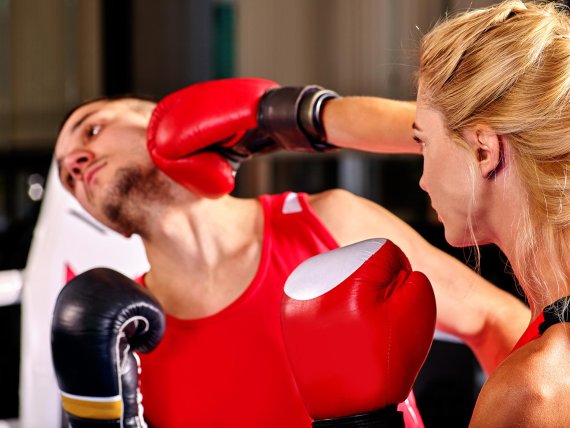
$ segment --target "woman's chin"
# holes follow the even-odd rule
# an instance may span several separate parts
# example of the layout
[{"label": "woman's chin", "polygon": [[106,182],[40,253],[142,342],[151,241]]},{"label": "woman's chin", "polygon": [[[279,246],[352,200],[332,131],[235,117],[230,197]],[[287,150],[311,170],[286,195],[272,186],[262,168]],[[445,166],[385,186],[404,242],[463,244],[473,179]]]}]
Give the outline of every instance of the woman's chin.
[{"label": "woman's chin", "polygon": [[445,234],[445,238],[448,244],[454,247],[458,247],[459,248],[472,246],[477,244],[473,240],[471,236],[465,236],[465,234],[459,233],[455,231],[451,230],[444,225]]}]

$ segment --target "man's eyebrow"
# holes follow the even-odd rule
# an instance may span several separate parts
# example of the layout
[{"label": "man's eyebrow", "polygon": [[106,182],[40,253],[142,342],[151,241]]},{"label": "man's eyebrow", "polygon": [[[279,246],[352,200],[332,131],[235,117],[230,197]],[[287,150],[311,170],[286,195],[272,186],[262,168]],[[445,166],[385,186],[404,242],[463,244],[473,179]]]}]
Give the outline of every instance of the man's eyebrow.
[{"label": "man's eyebrow", "polygon": [[422,132],[422,131],[415,122],[412,125],[412,129]]},{"label": "man's eyebrow", "polygon": [[74,132],[77,128],[81,126],[81,124],[85,122],[89,117],[97,112],[96,110],[89,112],[82,116],[72,127],[71,132]]}]

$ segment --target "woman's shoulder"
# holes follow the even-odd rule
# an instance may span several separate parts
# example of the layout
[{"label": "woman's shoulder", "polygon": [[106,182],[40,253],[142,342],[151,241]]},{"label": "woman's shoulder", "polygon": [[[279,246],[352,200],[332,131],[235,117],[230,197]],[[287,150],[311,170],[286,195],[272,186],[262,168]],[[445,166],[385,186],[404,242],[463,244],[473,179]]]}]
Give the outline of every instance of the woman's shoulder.
[{"label": "woman's shoulder", "polygon": [[552,427],[570,427],[570,361],[568,357],[570,350],[570,324],[558,324],[548,329],[543,336],[518,349],[500,364],[485,384],[478,398],[470,427],[518,426],[523,427],[547,426]]}]

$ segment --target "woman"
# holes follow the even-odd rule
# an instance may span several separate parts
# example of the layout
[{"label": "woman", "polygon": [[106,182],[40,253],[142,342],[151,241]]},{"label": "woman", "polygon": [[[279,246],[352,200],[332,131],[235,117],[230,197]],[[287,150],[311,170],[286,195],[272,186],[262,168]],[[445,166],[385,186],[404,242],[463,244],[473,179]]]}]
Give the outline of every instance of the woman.
[{"label": "woman", "polygon": [[552,3],[508,1],[489,8],[471,11],[440,24],[424,37],[421,44],[416,119],[414,125],[414,139],[423,146],[424,170],[420,185],[430,196],[433,205],[445,227],[446,238],[452,245],[463,246],[495,243],[507,255],[530,306],[533,321],[512,352],[493,372],[481,391],[471,422],[471,427],[570,427],[570,330],[568,308],[570,296],[570,179],[570,20],[565,9]]}]

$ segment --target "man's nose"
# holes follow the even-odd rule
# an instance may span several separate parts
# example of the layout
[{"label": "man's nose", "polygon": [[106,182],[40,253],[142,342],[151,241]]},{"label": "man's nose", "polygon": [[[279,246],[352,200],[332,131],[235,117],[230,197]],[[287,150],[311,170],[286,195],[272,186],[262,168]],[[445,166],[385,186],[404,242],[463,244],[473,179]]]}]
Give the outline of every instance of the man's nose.
[{"label": "man's nose", "polygon": [[72,153],[65,157],[64,162],[64,166],[75,179],[81,179],[85,169],[92,161],[94,156],[88,151],[78,151]]}]

